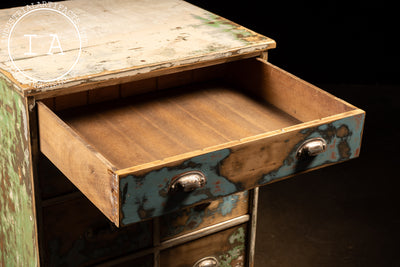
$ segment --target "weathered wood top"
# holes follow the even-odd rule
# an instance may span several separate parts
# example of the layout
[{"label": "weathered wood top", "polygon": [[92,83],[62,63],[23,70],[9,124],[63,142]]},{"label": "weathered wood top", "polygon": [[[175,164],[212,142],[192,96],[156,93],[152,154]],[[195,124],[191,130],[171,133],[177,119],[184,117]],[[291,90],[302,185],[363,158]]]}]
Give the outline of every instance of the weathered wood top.
[{"label": "weathered wood top", "polygon": [[[180,0],[125,0],[111,1],[105,0],[91,1],[77,0],[56,3],[58,10],[65,11],[76,25],[81,35],[81,47],[78,61],[67,75],[62,77],[63,82],[51,87],[45,86],[39,89],[28,76],[37,77],[41,75],[53,73],[60,69],[62,62],[71,62],[78,56],[79,44],[70,39],[65,41],[61,38],[72,29],[66,24],[51,22],[50,17],[58,14],[48,12],[42,16],[32,16],[29,24],[30,32],[25,33],[16,26],[12,32],[12,53],[20,53],[13,58],[22,72],[17,69],[9,57],[7,35],[3,33],[0,50],[1,72],[16,84],[16,89],[26,96],[30,95],[49,94],[49,92],[62,91],[84,84],[103,82],[107,80],[147,74],[157,71],[203,63],[259,53],[276,46],[274,41],[207,11]],[[49,28],[57,33],[64,54],[55,59],[55,55],[48,55],[45,51],[31,56],[23,56],[29,46],[29,38],[23,34],[43,34],[48,32]],[[0,25],[12,26],[10,19],[20,8],[0,10]],[[49,45],[49,40],[40,39],[42,46]],[[52,45],[56,53],[57,39]],[[34,45],[35,36],[32,40],[32,49],[36,49]],[[28,15],[23,19],[29,19]]]}]

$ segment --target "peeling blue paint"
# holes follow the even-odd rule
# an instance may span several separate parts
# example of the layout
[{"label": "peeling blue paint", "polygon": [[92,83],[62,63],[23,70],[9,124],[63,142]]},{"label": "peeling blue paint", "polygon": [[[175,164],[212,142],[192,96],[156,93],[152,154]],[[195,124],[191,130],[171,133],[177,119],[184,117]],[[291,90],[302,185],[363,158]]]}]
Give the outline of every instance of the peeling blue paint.
[{"label": "peeling blue paint", "polygon": [[285,160],[282,166],[277,170],[264,175],[259,181],[259,185],[262,185],[277,179],[291,175],[309,169],[328,164],[342,161],[357,157],[359,153],[363,125],[365,114],[361,114],[355,116],[349,117],[327,124],[322,125],[316,128],[302,130],[301,133],[305,134],[307,139],[310,139],[316,137],[323,137],[327,142],[327,149],[325,152],[318,155],[305,161],[295,159],[298,146],[302,144],[300,143],[295,147],[291,153]]},{"label": "peeling blue paint", "polygon": [[[143,177],[139,177],[132,175],[128,176],[120,180],[121,201],[123,217],[121,223],[125,225],[149,218],[162,215],[196,203],[206,199],[210,200],[222,196],[226,196],[238,191],[235,184],[231,182],[226,178],[219,175],[218,164],[231,154],[229,149],[221,150],[195,157],[176,167],[165,167],[158,170],[152,171]],[[172,195],[168,194],[168,188],[171,178],[184,172],[195,170],[203,172],[207,178],[207,182],[205,186],[189,193],[179,192]],[[153,190],[157,188],[160,190]]]},{"label": "peeling blue paint", "polygon": [[[238,194],[227,196],[221,199],[217,207],[212,209],[204,208],[200,208],[197,206],[172,213],[164,215],[162,222],[167,226],[162,228],[166,230],[166,233],[162,233],[163,237],[169,237],[177,235],[181,233],[186,230],[195,230],[203,223],[205,218],[213,217],[219,214],[225,216],[233,212],[233,210],[237,207],[239,199],[240,199]],[[182,218],[188,218],[182,224],[177,222],[182,222]],[[242,195],[246,197],[248,193],[246,190]]]}]

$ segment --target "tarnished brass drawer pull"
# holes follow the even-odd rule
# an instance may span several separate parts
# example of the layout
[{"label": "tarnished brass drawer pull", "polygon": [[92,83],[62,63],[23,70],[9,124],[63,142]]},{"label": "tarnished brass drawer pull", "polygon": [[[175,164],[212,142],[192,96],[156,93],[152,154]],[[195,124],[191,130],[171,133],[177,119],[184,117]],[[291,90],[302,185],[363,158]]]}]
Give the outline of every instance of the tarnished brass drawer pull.
[{"label": "tarnished brass drawer pull", "polygon": [[326,141],[322,138],[318,137],[317,138],[313,138],[305,141],[298,149],[296,155],[297,158],[312,157],[322,153],[326,151],[327,145]]},{"label": "tarnished brass drawer pull", "polygon": [[219,266],[218,260],[214,257],[208,257],[201,259],[194,264],[193,267],[215,267]]},{"label": "tarnished brass drawer pull", "polygon": [[189,192],[202,187],[206,184],[206,178],[204,174],[202,172],[198,171],[190,171],[179,175],[173,178],[171,185],[169,187],[169,192],[175,192],[181,189],[181,190],[185,192]]}]

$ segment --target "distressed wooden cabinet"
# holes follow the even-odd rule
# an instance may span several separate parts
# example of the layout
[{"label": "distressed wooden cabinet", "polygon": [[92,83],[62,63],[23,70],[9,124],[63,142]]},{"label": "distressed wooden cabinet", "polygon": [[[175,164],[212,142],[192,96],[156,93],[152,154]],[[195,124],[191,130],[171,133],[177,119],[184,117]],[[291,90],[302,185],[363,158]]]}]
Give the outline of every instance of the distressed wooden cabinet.
[{"label": "distressed wooden cabinet", "polygon": [[[1,170],[0,191],[0,266],[72,266],[85,265],[126,266],[235,266],[253,265],[257,194],[257,187],[307,171],[355,158],[359,155],[365,112],[267,62],[267,51],[276,46],[274,41],[216,15],[179,0],[130,1],[126,0],[86,2],[77,0],[58,3],[44,3],[26,10],[15,8],[0,11],[0,23],[9,26],[8,40],[1,48],[2,61],[0,87]],[[24,32],[15,24],[29,20],[28,29],[37,36],[51,27],[61,38],[46,52],[32,54],[33,34],[17,36]],[[68,26],[57,26],[57,19],[51,24],[51,15],[75,17],[70,21],[78,32],[85,32],[86,44],[80,41],[78,46],[68,39],[68,48],[55,55],[51,49],[61,49]],[[77,51],[79,57],[62,79],[53,81],[50,76],[62,68],[56,68],[58,62],[74,61]],[[41,19],[32,15],[39,11],[43,12]],[[45,74],[48,80],[32,79]],[[30,54],[21,53],[28,48]]]}]

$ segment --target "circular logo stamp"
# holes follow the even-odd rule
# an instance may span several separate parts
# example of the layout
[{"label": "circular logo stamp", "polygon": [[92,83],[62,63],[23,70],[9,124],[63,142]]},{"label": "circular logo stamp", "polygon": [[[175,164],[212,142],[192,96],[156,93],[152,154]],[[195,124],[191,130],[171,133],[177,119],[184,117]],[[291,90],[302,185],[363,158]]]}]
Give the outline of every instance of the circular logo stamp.
[{"label": "circular logo stamp", "polygon": [[74,68],[78,62],[82,51],[82,35],[78,26],[79,20],[78,16],[61,3],[44,2],[34,5],[28,5],[19,9],[9,20],[3,32],[3,38],[6,38],[9,62],[11,66],[36,86],[50,86],[61,83]]}]

